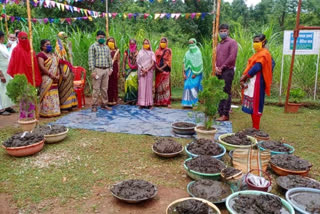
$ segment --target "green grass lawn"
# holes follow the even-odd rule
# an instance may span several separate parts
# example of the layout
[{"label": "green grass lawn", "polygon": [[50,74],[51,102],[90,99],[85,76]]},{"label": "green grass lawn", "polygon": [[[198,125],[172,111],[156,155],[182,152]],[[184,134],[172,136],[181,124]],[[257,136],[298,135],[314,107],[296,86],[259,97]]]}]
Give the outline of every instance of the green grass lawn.
[{"label": "green grass lawn", "polygon": [[[189,181],[186,177],[182,164],[187,156],[183,155],[172,159],[165,159],[159,158],[152,154],[151,147],[156,138],[151,136],[134,135],[100,132],[85,130],[70,130],[67,140],[58,144],[46,145],[40,153],[31,157],[15,158],[8,155],[2,148],[0,154],[0,193],[6,193],[13,196],[14,201],[18,207],[27,210],[33,205],[45,200],[55,199],[61,205],[66,204],[69,200],[90,197],[93,185],[110,185],[120,180],[132,178],[139,178],[147,180],[159,185],[184,189]],[[297,114],[283,114],[283,108],[271,106],[266,106],[262,120],[261,129],[267,132],[274,139],[285,139],[296,148],[295,154],[308,160],[314,164],[310,175],[320,181],[320,157],[319,153],[320,147],[320,110],[303,109]],[[251,126],[250,116],[241,112],[240,109],[235,109],[231,116],[234,132]],[[3,141],[19,130],[15,128],[7,127],[0,130],[0,140]],[[191,141],[187,139],[177,139],[184,145]],[[50,206],[42,208],[44,210],[50,210]]]}]

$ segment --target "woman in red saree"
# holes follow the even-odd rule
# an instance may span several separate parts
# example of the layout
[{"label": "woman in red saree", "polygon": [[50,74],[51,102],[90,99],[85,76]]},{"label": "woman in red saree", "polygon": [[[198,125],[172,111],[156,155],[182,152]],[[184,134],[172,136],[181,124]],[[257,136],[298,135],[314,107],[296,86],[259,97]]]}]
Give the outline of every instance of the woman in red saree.
[{"label": "woman in red saree", "polygon": [[156,51],[155,53],[156,59],[156,71],[155,92],[154,105],[159,106],[166,106],[170,107],[171,103],[171,96],[170,77],[171,67],[172,57],[172,53],[171,49],[168,48],[168,42],[167,38],[163,37],[164,38],[161,38],[159,47]]},{"label": "woman in red saree", "polygon": [[[13,77],[17,74],[24,74],[27,78],[29,83],[33,85],[33,79],[31,55],[30,49],[31,51],[30,43],[27,33],[21,31],[18,35],[19,42],[17,46],[13,49],[8,68],[7,73],[11,76]],[[35,85],[36,87],[40,86],[42,80],[38,65],[37,60],[35,53],[33,53],[33,59],[35,78]]]},{"label": "woman in red saree", "polygon": [[117,48],[115,40],[113,37],[109,37],[106,42],[111,51],[112,62],[113,66],[113,71],[111,75],[109,76],[108,93],[108,105],[109,105],[113,106],[117,104],[118,100],[118,84],[120,65],[120,49]]},{"label": "woman in red saree", "polygon": [[253,128],[260,130],[260,121],[264,107],[265,93],[270,97],[272,79],[273,75],[273,69],[275,64],[268,49],[267,50],[265,46],[267,42],[266,38],[264,34],[261,34],[254,37],[253,46],[256,53],[248,60],[247,66],[241,78],[240,77],[240,82],[242,89],[242,111],[251,115]]}]

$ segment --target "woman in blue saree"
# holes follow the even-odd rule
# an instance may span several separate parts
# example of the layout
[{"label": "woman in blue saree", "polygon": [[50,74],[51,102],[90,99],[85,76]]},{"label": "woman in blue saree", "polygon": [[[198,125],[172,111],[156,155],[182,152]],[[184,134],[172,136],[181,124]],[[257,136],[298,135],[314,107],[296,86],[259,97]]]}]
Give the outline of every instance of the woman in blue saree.
[{"label": "woman in blue saree", "polygon": [[182,100],[182,106],[185,107],[193,107],[198,101],[198,94],[201,89],[202,91],[202,86],[201,84],[203,76],[203,63],[201,51],[197,45],[197,43],[196,39],[190,39],[189,42],[189,49],[186,53],[184,57],[183,71],[184,83],[184,88]]}]

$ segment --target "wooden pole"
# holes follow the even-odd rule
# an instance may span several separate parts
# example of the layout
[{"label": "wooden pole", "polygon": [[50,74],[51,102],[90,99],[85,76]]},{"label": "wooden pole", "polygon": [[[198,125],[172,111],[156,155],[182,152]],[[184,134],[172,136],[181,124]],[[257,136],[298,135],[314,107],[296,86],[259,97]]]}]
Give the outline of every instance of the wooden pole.
[{"label": "wooden pole", "polygon": [[221,0],[217,0],[215,19],[215,21],[213,21],[213,41],[212,64],[212,75],[215,76],[216,70],[216,52],[218,41],[219,21],[220,23],[220,10]]},{"label": "wooden pole", "polygon": [[3,4],[5,19],[5,24],[6,32],[7,38],[9,36],[8,23],[6,11],[6,3]]},{"label": "wooden pole", "polygon": [[301,6],[301,0],[299,0],[297,13],[296,22],[296,26],[294,32],[294,36],[293,34],[294,40],[292,53],[292,57],[291,61],[289,77],[287,90],[285,106],[285,112],[287,112],[288,105],[289,101],[290,92],[292,80],[293,70],[295,57],[296,47],[297,39],[299,35],[300,18]]},{"label": "wooden pole", "polygon": [[[33,86],[36,87],[35,76],[34,59],[33,41],[32,32],[31,12],[30,4],[30,0],[28,0],[26,1],[27,5],[27,10],[28,20],[29,36],[30,48],[31,60],[32,74],[33,82]],[[38,114],[37,99],[35,101],[35,119],[37,119]]]},{"label": "wooden pole", "polygon": [[108,4],[108,0],[104,0],[106,1],[106,33],[107,39],[109,36],[109,19]]}]

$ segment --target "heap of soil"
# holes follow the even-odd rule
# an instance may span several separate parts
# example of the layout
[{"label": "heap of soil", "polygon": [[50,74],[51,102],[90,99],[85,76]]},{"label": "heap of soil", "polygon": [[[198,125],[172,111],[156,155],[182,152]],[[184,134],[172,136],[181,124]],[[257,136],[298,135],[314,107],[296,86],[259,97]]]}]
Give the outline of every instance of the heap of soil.
[{"label": "heap of soil", "polygon": [[174,126],[180,128],[194,128],[196,125],[192,123],[182,122],[181,122],[174,123]]},{"label": "heap of soil", "polygon": [[242,133],[237,133],[234,135],[228,136],[224,138],[223,137],[223,141],[224,141],[230,144],[237,145],[251,145],[251,143],[250,139],[247,137],[248,136]]},{"label": "heap of soil", "polygon": [[318,193],[302,191],[301,192],[297,192],[294,194],[289,196],[290,199],[300,208],[308,212],[313,214],[320,213],[320,194]]},{"label": "heap of soil", "polygon": [[218,181],[208,180],[201,180],[194,182],[190,187],[190,192],[196,197],[205,199],[212,202],[217,202],[221,201],[229,196],[232,192],[230,188],[227,184]]},{"label": "heap of soil", "polygon": [[220,173],[222,169],[226,168],[225,164],[222,162],[210,156],[204,155],[200,155],[186,162],[186,166],[190,169],[197,172],[204,173],[209,173],[213,174],[216,173]]},{"label": "heap of soil", "polygon": [[303,177],[298,175],[290,175],[286,176],[281,176],[276,179],[277,184],[283,188],[288,190],[289,189],[299,187],[304,187],[311,188],[320,189],[320,182],[317,182],[308,178]]},{"label": "heap of soil", "polygon": [[239,133],[243,133],[241,134],[248,135],[254,137],[256,136],[261,137],[266,137],[266,138],[270,136],[266,133],[260,130],[258,130],[254,128],[248,128],[246,129],[245,129],[241,131],[237,132]]},{"label": "heap of soil", "polygon": [[188,145],[187,150],[192,153],[198,155],[204,155],[215,156],[220,154],[224,151],[223,150],[217,143],[213,143],[211,140],[205,139],[197,139],[196,141]]},{"label": "heap of soil", "polygon": [[217,213],[213,211],[211,207],[210,207],[206,204],[198,200],[189,199],[181,202],[174,206],[169,208],[169,214],[206,214]]},{"label": "heap of soil", "polygon": [[302,171],[307,170],[313,165],[306,160],[300,158],[294,155],[285,154],[281,154],[279,155],[275,155],[271,157],[271,163],[281,168],[296,171]]},{"label": "heap of soil", "polygon": [[234,198],[234,203],[231,207],[239,214],[246,214],[250,213],[265,214],[280,214],[282,209],[283,209],[282,206],[281,199],[278,197],[270,195],[243,195],[239,194],[239,195],[235,200]]},{"label": "heap of soil", "polygon": [[24,136],[24,133],[19,133],[14,135],[3,143],[4,146],[7,147],[18,147],[30,145],[37,143],[43,140],[44,138],[44,136],[40,134],[27,132]]},{"label": "heap of soil", "polygon": [[119,184],[113,186],[111,190],[112,193],[117,196],[124,199],[133,200],[143,200],[151,198],[155,194],[156,190],[155,186],[152,184],[146,181],[142,180],[127,180],[125,181],[124,181]]},{"label": "heap of soil", "polygon": [[285,144],[279,141],[264,141],[260,144],[262,148],[272,150],[270,151],[283,152],[290,152],[291,149],[288,147],[284,145]]},{"label": "heap of soil", "polygon": [[163,153],[173,153],[178,152],[182,150],[182,145],[178,143],[172,139],[168,138],[161,138],[156,141],[156,142],[153,146],[153,147],[156,152]]},{"label": "heap of soil", "polygon": [[40,126],[36,128],[33,132],[36,133],[43,135],[50,135],[62,133],[68,130],[67,129],[65,126],[56,125],[52,125],[50,126]]},{"label": "heap of soil", "polygon": [[241,170],[233,168],[234,167],[229,167],[227,168],[223,170],[222,170],[221,174],[222,172],[223,177],[228,178],[237,174],[241,172]]}]

